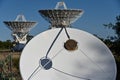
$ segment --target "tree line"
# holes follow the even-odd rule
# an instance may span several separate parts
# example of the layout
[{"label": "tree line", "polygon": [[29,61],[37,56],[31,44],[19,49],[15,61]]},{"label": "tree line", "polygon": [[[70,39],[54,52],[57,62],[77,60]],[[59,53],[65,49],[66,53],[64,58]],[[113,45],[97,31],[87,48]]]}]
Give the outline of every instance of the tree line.
[{"label": "tree line", "polygon": [[[3,41],[0,40],[0,51],[8,50],[12,50],[10,49],[14,47],[12,46],[15,46],[16,42],[14,41],[9,40]],[[33,37],[33,36],[29,34],[27,36],[27,44]]]},{"label": "tree line", "polygon": [[0,41],[0,50],[7,50],[11,48],[12,46],[12,41],[11,40],[8,40],[4,41]]}]

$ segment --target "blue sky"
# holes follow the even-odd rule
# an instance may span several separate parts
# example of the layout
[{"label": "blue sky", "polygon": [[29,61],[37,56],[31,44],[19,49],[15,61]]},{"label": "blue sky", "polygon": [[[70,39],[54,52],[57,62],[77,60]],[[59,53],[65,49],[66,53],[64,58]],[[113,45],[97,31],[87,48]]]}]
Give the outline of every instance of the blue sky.
[{"label": "blue sky", "polygon": [[0,0],[0,40],[4,41],[9,39],[12,40],[11,33],[11,31],[4,25],[3,21],[11,21],[15,20],[17,15],[22,14],[23,14],[28,21],[35,21],[39,23],[30,31],[30,34],[34,35],[34,36],[48,29],[49,27],[49,23],[42,18],[38,12],[38,10],[45,9],[53,9],[58,1],[64,1],[66,4],[68,8],[79,9],[85,10],[84,11],[84,13],[81,18],[80,18],[73,24],[72,24],[74,29],[75,28],[83,30],[89,32],[89,33],[98,35],[98,36],[106,38],[106,37],[110,35],[114,35],[114,31],[111,30],[104,27],[103,24],[108,24],[110,22],[115,22],[115,17],[119,15],[120,15],[120,0]]}]

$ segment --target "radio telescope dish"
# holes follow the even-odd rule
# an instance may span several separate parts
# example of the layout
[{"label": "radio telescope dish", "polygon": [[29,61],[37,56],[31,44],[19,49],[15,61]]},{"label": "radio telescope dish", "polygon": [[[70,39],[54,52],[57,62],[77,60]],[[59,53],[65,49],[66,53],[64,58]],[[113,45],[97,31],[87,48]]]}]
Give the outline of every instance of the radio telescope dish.
[{"label": "radio telescope dish", "polygon": [[[57,28],[55,29],[51,29],[43,32],[39,34],[30,41],[26,46],[23,51],[21,55],[20,62],[20,70],[23,80],[115,80],[116,76],[116,64],[113,56],[111,52],[104,43],[97,38],[90,34],[84,31],[76,29],[70,28],[66,28],[69,34],[70,38],[69,40],[67,36],[66,35],[66,31],[61,28]],[[58,34],[59,36],[56,35]]]},{"label": "radio telescope dish", "polygon": [[16,19],[14,20],[16,21],[4,21],[5,25],[7,25],[7,26],[12,32],[12,34],[15,40],[15,42],[18,42],[22,44],[26,44],[27,40],[26,38],[30,30],[34,27],[35,27],[36,23],[37,22],[31,21],[27,21],[24,16],[25,15],[18,15]]},{"label": "radio telescope dish", "polygon": [[39,12],[43,18],[49,22],[51,24],[52,28],[56,27],[54,28],[58,27],[58,28],[62,26],[66,27],[70,27],[68,26],[73,23],[80,17],[81,17],[82,13],[83,15],[83,10],[79,9],[67,9],[67,7],[65,3],[63,2],[58,2],[55,8],[55,9],[40,10],[39,11]]},{"label": "radio telescope dish", "polygon": [[4,23],[12,32],[12,34],[15,44],[13,48],[14,51],[21,51],[29,40],[27,38],[30,31],[33,27],[36,27],[34,26],[38,23],[34,21],[27,21],[24,16],[25,15],[18,15],[16,19],[13,21],[4,21]]}]

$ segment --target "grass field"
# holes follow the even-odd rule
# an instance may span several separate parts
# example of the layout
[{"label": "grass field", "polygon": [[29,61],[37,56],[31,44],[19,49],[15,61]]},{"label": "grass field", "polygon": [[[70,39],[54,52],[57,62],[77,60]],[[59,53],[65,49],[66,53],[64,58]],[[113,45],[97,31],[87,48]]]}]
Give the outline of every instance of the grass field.
[{"label": "grass field", "polygon": [[19,68],[19,64],[20,54],[22,53],[18,52],[11,52],[8,50],[4,50],[6,51],[0,51],[0,72],[1,76],[0,74],[0,80],[22,80],[20,74]]}]

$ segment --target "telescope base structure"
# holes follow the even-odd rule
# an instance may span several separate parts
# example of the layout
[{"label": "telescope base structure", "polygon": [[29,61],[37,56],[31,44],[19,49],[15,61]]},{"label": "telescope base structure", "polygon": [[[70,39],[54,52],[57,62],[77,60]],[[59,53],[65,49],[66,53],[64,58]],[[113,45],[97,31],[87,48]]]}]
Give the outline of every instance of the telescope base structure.
[{"label": "telescope base structure", "polygon": [[28,34],[26,33],[22,34],[24,33],[21,33],[17,34],[19,33],[16,33],[12,34],[12,35],[16,43],[20,43],[25,44],[27,43],[27,38]]},{"label": "telescope base structure", "polygon": [[27,44],[18,43],[14,44],[14,45],[11,49],[11,51],[16,52],[21,52],[25,46]]}]

